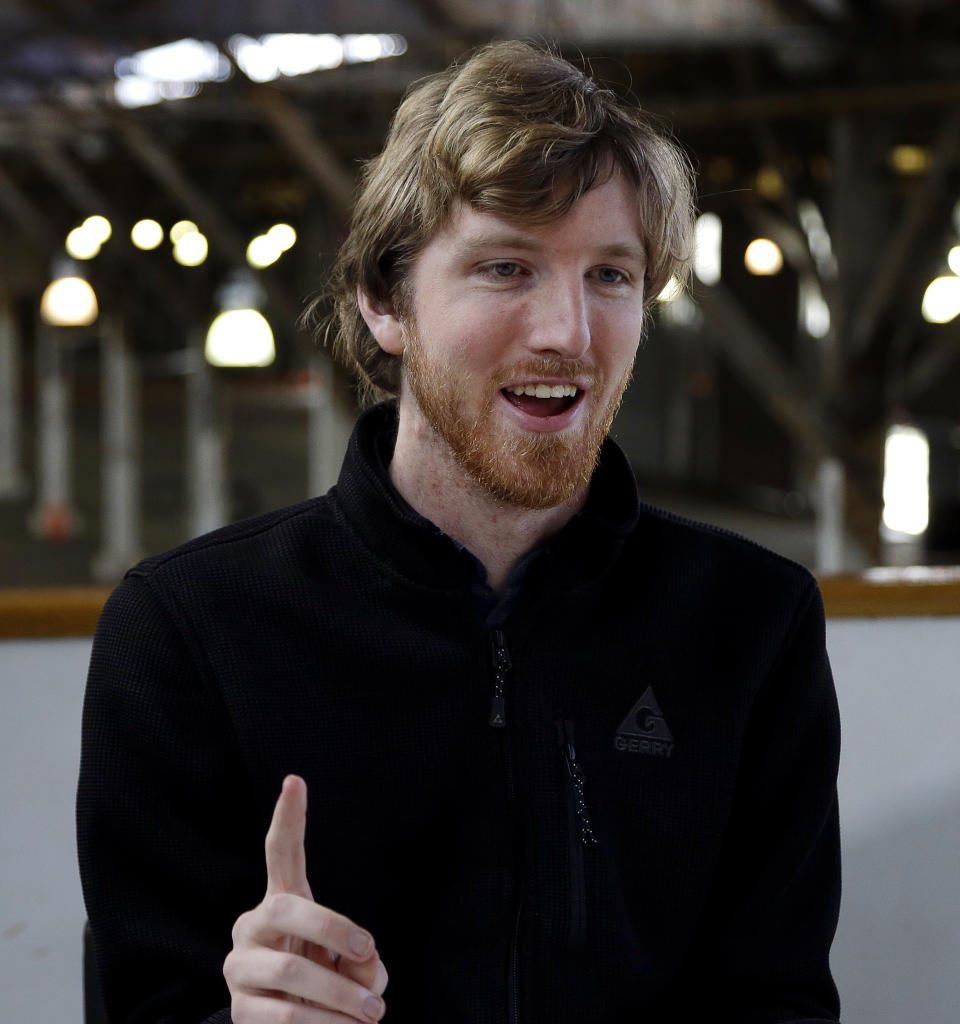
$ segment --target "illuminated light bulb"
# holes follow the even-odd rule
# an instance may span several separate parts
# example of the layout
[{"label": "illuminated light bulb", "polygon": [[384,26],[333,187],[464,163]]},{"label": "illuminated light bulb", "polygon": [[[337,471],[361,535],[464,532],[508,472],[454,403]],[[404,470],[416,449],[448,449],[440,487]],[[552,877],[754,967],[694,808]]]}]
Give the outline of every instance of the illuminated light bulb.
[{"label": "illuminated light bulb", "polygon": [[774,275],[782,269],[783,263],[782,253],[778,245],[770,239],[760,238],[754,240],[747,246],[744,256],[744,263],[747,270],[752,274],[760,276],[767,276]]},{"label": "illuminated light bulb", "polygon": [[885,445],[883,487],[883,526],[897,534],[917,536],[925,531],[929,523],[929,444],[925,433],[913,427],[896,425],[888,429]]},{"label": "illuminated light bulb", "polygon": [[195,82],[161,82],[157,84],[161,100],[173,101],[191,98],[199,94],[200,90],[200,84]]},{"label": "illuminated light bulb", "polygon": [[773,200],[782,198],[785,188],[783,179],[780,173],[775,167],[765,166],[758,171],[755,178],[755,190],[762,198]]},{"label": "illuminated light bulb", "polygon": [[88,260],[94,258],[100,251],[100,243],[93,233],[89,232],[85,227],[81,226],[73,229],[68,235],[65,244],[68,254],[75,259],[82,260]]},{"label": "illuminated light bulb", "polygon": [[668,303],[673,301],[683,293],[683,287],[680,281],[674,276],[672,276],[656,298],[658,302]]},{"label": "illuminated light bulb", "polygon": [[290,33],[268,35],[261,38],[260,42],[283,75],[292,76],[306,74],[319,70],[328,70],[339,66],[343,60],[343,43],[338,36],[330,34],[316,35]]},{"label": "illuminated light bulb", "polygon": [[801,326],[810,336],[818,339],[826,337],[830,330],[831,322],[831,316],[829,307],[816,280],[811,278],[806,279],[801,278],[799,285],[798,309]]},{"label": "illuminated light bulb", "polygon": [[138,78],[164,83],[181,82],[224,81],[230,76],[230,64],[214,43],[190,38],[185,38],[134,53],[131,57],[120,58],[115,64],[115,73],[119,79]]},{"label": "illuminated light bulb", "polygon": [[164,234],[162,226],[156,221],[151,219],[144,219],[137,222],[131,230],[131,240],[136,247],[145,251],[156,249],[163,241]]},{"label": "illuminated light bulb", "polygon": [[229,367],[248,367],[267,366],[275,360],[275,349],[273,333],[268,322],[262,314],[252,309],[232,309],[221,313],[213,320],[207,334],[205,346],[205,359],[214,366]]},{"label": "illuminated light bulb", "polygon": [[191,267],[198,266],[204,262],[208,254],[208,244],[205,237],[195,230],[181,236],[175,244],[173,254],[175,261],[184,266]]},{"label": "illuminated light bulb", "polygon": [[960,244],[951,248],[947,257],[948,266],[953,273],[960,276]]},{"label": "illuminated light bulb", "polygon": [[273,264],[282,255],[282,250],[273,238],[268,235],[261,235],[256,237],[249,243],[246,254],[247,262],[254,268],[261,269]]},{"label": "illuminated light bulb", "polygon": [[196,233],[199,231],[198,227],[194,222],[187,220],[182,220],[175,223],[171,228],[169,234],[171,241],[175,244],[179,241],[182,236],[191,233]]},{"label": "illuminated light bulb", "polygon": [[698,327],[702,323],[703,315],[700,309],[687,293],[681,291],[675,298],[662,303],[662,317],[665,322],[677,327],[686,328]]},{"label": "illuminated light bulb", "polygon": [[695,245],[694,272],[700,281],[709,286],[717,284],[721,277],[721,258],[722,224],[719,216],[714,213],[705,213],[697,218],[695,229]]},{"label": "illuminated light bulb", "polygon": [[284,223],[279,223],[271,227],[267,233],[267,237],[273,240],[282,252],[286,251],[294,245],[297,239],[296,233],[292,226]]},{"label": "illuminated light bulb", "polygon": [[376,35],[368,34],[343,35],[343,48],[345,61],[353,63],[374,61],[383,56],[383,48],[380,38]]},{"label": "illuminated light bulb", "polygon": [[94,215],[87,218],[82,225],[83,229],[96,238],[101,245],[111,237],[112,233],[112,227],[108,219],[101,215]]},{"label": "illuminated light bulb", "polygon": [[40,309],[41,317],[46,323],[57,326],[89,326],[95,322],[99,313],[96,295],[90,284],[82,278],[71,276],[59,278],[48,285],[42,296]]},{"label": "illuminated light bulb", "polygon": [[925,320],[931,323],[940,324],[946,323],[954,319],[960,312],[960,277],[952,276],[944,276],[934,279],[928,286],[923,297],[921,311]]},{"label": "illuminated light bulb", "polygon": [[281,73],[276,60],[261,42],[245,35],[233,35],[228,42],[228,46],[238,65],[247,77],[252,81],[259,83],[275,80]]},{"label": "illuminated light bulb", "polygon": [[896,172],[902,175],[914,175],[924,173],[929,167],[931,160],[931,153],[929,149],[920,146],[904,144],[894,147],[889,153],[889,163]]},{"label": "illuminated light bulb", "polygon": [[119,105],[128,109],[161,103],[162,99],[158,83],[138,78],[132,77],[130,78],[119,78],[113,85],[114,98]]}]

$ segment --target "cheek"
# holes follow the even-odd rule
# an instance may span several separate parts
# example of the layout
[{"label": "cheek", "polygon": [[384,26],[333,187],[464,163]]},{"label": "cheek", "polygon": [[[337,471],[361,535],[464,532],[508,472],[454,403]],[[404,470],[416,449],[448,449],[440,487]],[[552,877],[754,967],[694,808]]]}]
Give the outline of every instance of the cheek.
[{"label": "cheek", "polygon": [[601,336],[604,340],[604,346],[612,362],[627,364],[632,364],[638,350],[643,330],[643,317],[632,310],[623,314],[607,316],[604,321]]},{"label": "cheek", "polygon": [[450,323],[446,335],[450,347],[464,362],[476,367],[484,367],[503,358],[525,335],[524,319],[514,311],[483,309],[470,310],[469,306],[456,317],[456,323]]}]

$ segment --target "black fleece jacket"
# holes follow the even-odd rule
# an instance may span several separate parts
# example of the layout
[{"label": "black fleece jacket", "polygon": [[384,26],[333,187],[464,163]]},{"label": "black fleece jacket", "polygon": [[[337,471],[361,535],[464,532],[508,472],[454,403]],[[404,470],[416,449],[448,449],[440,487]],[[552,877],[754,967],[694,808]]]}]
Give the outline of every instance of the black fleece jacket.
[{"label": "black fleece jacket", "polygon": [[322,498],[216,531],[131,569],[104,609],[94,644],[84,714],[78,817],[81,874],[110,1016],[114,1022],[227,1022],[229,997],[220,972],[235,918],[263,898],[263,838],[284,775],[298,772],[308,783],[307,872],[316,898],[371,930],[391,978],[386,994],[388,1024],[547,1022],[554,1024],[836,1021],[839,1004],[827,961],[840,899],[836,791],[839,729],[818,590],[806,570],[741,538],[639,505],[628,465],[612,441],[605,444],[587,505],[547,546],[526,557],[498,602],[476,559],[402,501],[386,473],[396,427],[389,406],[360,418],[337,487]]}]

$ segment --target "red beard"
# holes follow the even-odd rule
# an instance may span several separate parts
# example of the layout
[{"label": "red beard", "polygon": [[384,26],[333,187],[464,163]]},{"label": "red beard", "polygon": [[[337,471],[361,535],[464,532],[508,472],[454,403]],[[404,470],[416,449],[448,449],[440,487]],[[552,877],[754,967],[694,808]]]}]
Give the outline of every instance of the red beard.
[{"label": "red beard", "polygon": [[581,400],[589,403],[591,395],[605,392],[604,377],[578,360],[536,359],[503,370],[499,382],[489,381],[480,411],[474,418],[465,411],[462,393],[476,384],[451,366],[430,360],[413,325],[409,320],[405,324],[404,373],[426,421],[447,446],[457,463],[476,483],[500,504],[533,510],[555,508],[573,498],[589,484],[603,442],[633,372],[629,368],[602,408],[587,409],[583,423],[573,431],[540,433],[504,429],[492,415],[502,384],[526,380],[591,377],[594,383]]}]

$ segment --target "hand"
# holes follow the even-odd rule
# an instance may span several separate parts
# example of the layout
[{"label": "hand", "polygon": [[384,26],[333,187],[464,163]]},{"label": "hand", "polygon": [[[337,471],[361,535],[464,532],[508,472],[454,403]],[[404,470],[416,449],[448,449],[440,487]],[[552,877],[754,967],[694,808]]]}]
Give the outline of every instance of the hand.
[{"label": "hand", "polygon": [[306,785],[300,777],[291,775],[285,778],[266,839],[267,890],[263,902],[237,919],[233,931],[233,948],[224,963],[223,971],[231,996],[231,1013],[234,1024],[364,1024],[381,1019],[386,1009],[381,996],[387,984],[387,973],[377,954],[373,937],[347,918],[314,902],[306,876],[304,841],[306,814]]}]

